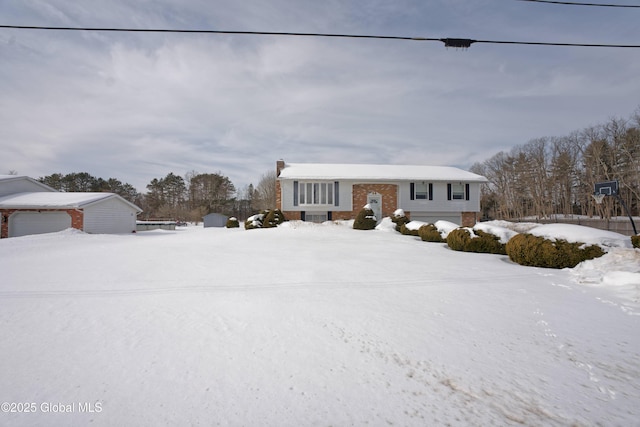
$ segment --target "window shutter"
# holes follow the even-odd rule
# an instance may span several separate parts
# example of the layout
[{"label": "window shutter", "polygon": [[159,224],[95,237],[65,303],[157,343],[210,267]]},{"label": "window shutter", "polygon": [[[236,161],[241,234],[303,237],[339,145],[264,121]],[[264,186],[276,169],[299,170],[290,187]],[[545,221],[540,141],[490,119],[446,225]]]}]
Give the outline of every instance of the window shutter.
[{"label": "window shutter", "polygon": [[327,216],[327,220],[330,221],[332,220],[332,211],[328,211]]},{"label": "window shutter", "polygon": [[305,211],[301,211],[300,213],[300,217],[302,221],[305,221],[306,217],[306,213]]},{"label": "window shutter", "polygon": [[334,206],[339,206],[339,182],[335,181],[337,182],[334,182]]},{"label": "window shutter", "polygon": [[470,200],[470,186],[467,182],[467,184],[465,184],[465,200]]},{"label": "window shutter", "polygon": [[298,181],[294,181],[293,184],[293,206],[298,206]]},{"label": "window shutter", "polygon": [[428,184],[428,188],[429,196],[428,194],[429,200],[433,200],[433,184],[431,183]]},{"label": "window shutter", "polygon": [[447,186],[447,200],[452,200],[452,187],[451,183],[448,183]]},{"label": "window shutter", "polygon": [[410,200],[415,200],[415,183],[411,182],[410,185]]}]

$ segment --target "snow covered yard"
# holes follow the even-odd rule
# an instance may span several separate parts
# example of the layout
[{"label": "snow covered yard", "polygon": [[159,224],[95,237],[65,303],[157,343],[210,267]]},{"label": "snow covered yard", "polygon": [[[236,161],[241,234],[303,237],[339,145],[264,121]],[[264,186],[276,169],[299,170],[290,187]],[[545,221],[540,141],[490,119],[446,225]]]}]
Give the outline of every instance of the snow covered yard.
[{"label": "snow covered yard", "polygon": [[292,222],[275,229],[251,230],[191,227],[170,231],[156,231],[127,235],[89,235],[73,231],[0,240],[0,314],[2,367],[0,401],[9,403],[0,414],[0,425],[137,425],[301,426],[390,425],[406,426],[449,425],[638,426],[640,415],[640,250],[620,249],[570,270],[552,270],[518,266],[502,256],[453,252],[443,244],[428,243],[395,232],[354,230],[341,225],[314,225]]}]

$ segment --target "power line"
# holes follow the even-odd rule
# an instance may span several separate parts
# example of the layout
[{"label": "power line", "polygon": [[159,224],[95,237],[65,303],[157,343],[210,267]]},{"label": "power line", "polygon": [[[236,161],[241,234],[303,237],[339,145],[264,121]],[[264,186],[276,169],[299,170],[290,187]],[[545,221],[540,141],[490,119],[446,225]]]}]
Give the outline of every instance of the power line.
[{"label": "power line", "polygon": [[25,26],[9,25],[0,25],[0,28],[24,30],[82,31],[107,32],[129,32],[152,33],[176,33],[209,34],[246,35],[279,36],[319,37],[338,38],[384,39],[416,41],[438,41],[444,43],[445,47],[462,48],[468,48],[473,44],[479,43],[494,44],[527,45],[571,47],[592,47],[615,48],[640,48],[640,45],[616,44],[599,44],[577,43],[547,42],[511,41],[495,40],[477,40],[461,38],[440,38],[420,37],[373,35],[342,34],[326,33],[280,32],[250,31],[212,30],[174,29],[149,29],[82,27]]},{"label": "power line", "polygon": [[561,1],[539,0],[516,0],[519,1],[534,2],[541,3],[556,4],[561,5],[584,6],[603,7],[626,8],[640,8],[640,5],[630,5],[614,4],[592,3],[570,2]]}]

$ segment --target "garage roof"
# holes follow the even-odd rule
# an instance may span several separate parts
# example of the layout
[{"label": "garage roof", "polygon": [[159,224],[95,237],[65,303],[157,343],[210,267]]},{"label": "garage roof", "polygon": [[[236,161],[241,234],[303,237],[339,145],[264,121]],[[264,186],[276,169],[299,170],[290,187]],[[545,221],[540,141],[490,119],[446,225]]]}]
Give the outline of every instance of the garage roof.
[{"label": "garage roof", "polygon": [[114,193],[94,192],[24,192],[0,197],[0,208],[9,209],[70,209],[81,208],[113,198],[117,198],[137,211],[141,212],[140,208]]}]

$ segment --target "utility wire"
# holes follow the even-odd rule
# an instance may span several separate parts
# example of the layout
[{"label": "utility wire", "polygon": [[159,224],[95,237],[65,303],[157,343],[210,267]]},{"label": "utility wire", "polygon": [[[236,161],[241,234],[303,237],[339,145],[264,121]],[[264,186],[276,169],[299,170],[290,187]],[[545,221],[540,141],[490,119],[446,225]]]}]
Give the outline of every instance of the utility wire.
[{"label": "utility wire", "polygon": [[321,33],[281,32],[247,31],[211,30],[169,29],[149,29],[82,27],[25,26],[9,25],[0,25],[0,28],[26,30],[84,31],[107,32],[130,32],[153,33],[185,33],[208,34],[249,35],[318,37],[341,38],[384,39],[418,41],[438,41],[444,43],[445,47],[462,48],[468,48],[475,43],[522,45],[555,46],[568,47],[594,47],[617,48],[640,48],[640,45],[616,44],[596,44],[574,43],[546,42],[510,41],[492,40],[478,40],[459,38],[439,38],[419,37],[372,35]]},{"label": "utility wire", "polygon": [[626,8],[640,8],[640,5],[630,5],[614,4],[592,3],[570,2],[561,1],[539,0],[516,0],[521,1],[541,3],[556,4],[561,5],[584,6],[603,7]]}]

